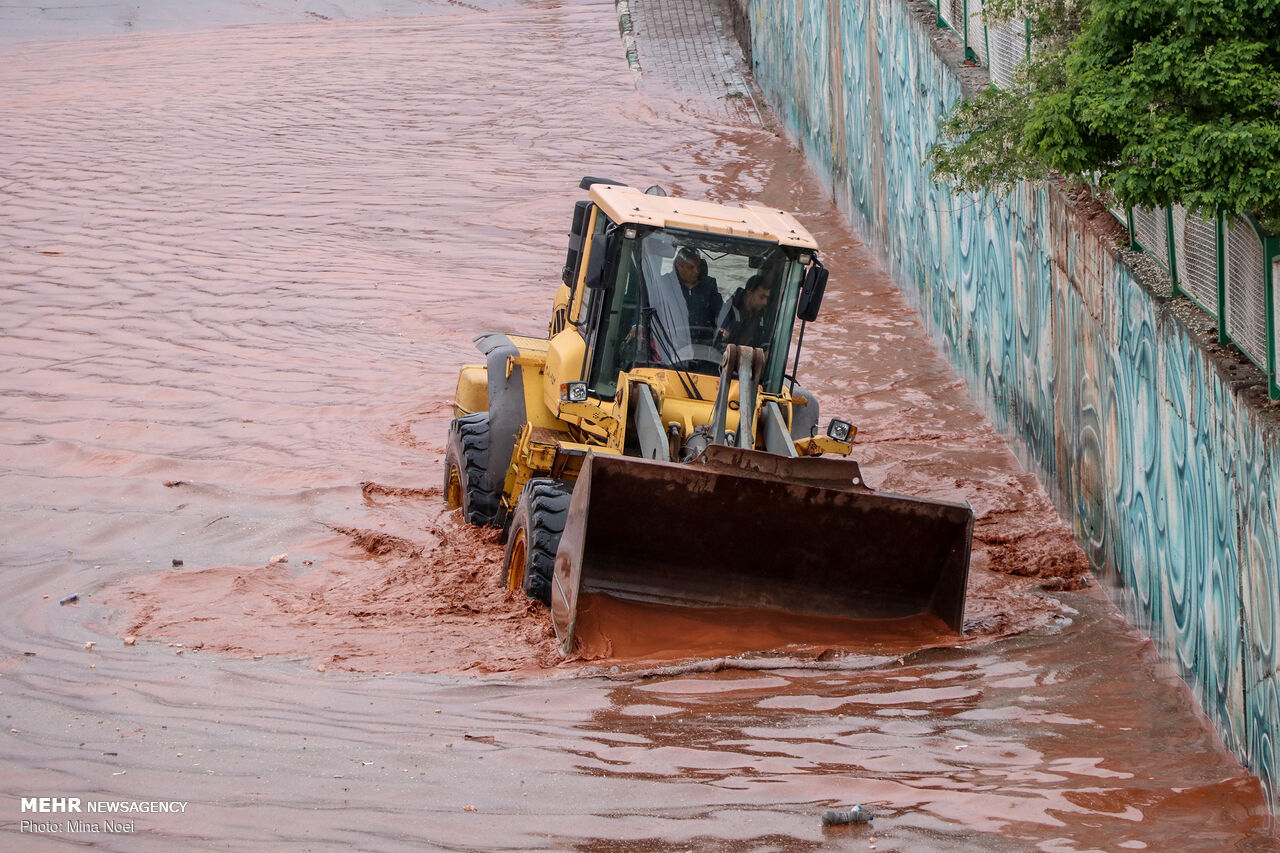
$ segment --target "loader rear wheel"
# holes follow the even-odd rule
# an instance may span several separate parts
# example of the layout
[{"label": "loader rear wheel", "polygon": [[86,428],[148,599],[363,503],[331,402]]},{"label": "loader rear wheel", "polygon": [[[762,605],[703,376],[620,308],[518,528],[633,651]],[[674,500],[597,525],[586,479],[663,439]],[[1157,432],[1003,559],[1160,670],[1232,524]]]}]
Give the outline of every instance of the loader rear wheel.
[{"label": "loader rear wheel", "polygon": [[486,486],[487,461],[489,446],[489,416],[486,411],[455,419],[451,423],[447,441],[444,480],[444,491],[447,507],[461,507],[464,520],[471,524],[482,526],[493,524],[498,508],[498,497],[495,491]]},{"label": "loader rear wheel", "polygon": [[573,486],[557,480],[540,478],[531,480],[527,483],[517,503],[508,534],[504,565],[504,585],[512,591],[523,590],[530,598],[549,604],[555,557],[567,517]]}]

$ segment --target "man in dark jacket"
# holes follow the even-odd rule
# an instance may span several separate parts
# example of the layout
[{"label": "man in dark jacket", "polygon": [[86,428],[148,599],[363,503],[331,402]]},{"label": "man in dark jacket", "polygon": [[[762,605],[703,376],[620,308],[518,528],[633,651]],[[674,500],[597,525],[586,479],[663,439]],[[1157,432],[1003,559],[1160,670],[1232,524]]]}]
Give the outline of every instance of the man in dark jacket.
[{"label": "man in dark jacket", "polygon": [[761,274],[750,276],[744,288],[739,288],[728,303],[724,305],[717,322],[720,340],[727,344],[755,347],[761,347],[768,343],[771,330],[766,319],[766,310],[771,294],[771,284]]},{"label": "man in dark jacket", "polygon": [[695,248],[684,246],[677,251],[673,264],[673,271],[663,278],[673,276],[680,286],[679,290],[684,299],[688,317],[688,325],[695,343],[711,343],[717,320],[722,310],[723,301],[714,278],[707,275],[707,264]]}]

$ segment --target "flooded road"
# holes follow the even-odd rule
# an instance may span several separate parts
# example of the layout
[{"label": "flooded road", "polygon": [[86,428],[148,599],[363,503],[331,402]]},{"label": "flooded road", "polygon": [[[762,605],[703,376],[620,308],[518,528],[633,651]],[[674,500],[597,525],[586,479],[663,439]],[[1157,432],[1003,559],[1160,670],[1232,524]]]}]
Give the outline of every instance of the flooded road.
[{"label": "flooded road", "polygon": [[[3,301],[0,556],[8,592],[0,605],[0,703],[8,730],[0,750],[0,827],[3,849],[263,849],[892,850],[1279,850],[1258,784],[1224,750],[1182,686],[1094,589],[1080,589],[1084,564],[1033,476],[1024,474],[792,148],[767,129],[720,125],[694,100],[654,85],[638,92],[621,52],[612,2],[423,3],[415,19],[293,23],[6,45],[0,76],[1,297]],[[600,174],[711,200],[752,199],[796,211],[822,243],[832,278],[822,321],[808,329],[801,379],[821,394],[826,415],[847,414],[860,427],[857,457],[873,487],[971,502],[979,519],[965,638],[947,647],[787,647],[745,657],[559,658],[545,611],[500,589],[497,538],[442,511],[440,469],[457,366],[477,359],[470,340],[488,330],[544,335],[579,177]],[[20,797],[187,802],[182,814],[139,814],[130,832],[22,832]],[[879,814],[872,827],[821,828],[821,810],[863,802]]]}]

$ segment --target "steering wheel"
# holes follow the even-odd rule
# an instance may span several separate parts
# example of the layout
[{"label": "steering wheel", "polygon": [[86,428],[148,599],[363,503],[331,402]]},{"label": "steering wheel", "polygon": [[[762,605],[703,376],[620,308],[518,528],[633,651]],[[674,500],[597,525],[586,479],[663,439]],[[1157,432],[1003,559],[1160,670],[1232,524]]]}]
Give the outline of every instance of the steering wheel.
[{"label": "steering wheel", "polygon": [[692,341],[687,352],[688,358],[683,362],[686,370],[713,375],[719,374],[723,356],[723,344],[717,346],[719,334],[718,328],[703,326],[690,326],[689,333]]}]

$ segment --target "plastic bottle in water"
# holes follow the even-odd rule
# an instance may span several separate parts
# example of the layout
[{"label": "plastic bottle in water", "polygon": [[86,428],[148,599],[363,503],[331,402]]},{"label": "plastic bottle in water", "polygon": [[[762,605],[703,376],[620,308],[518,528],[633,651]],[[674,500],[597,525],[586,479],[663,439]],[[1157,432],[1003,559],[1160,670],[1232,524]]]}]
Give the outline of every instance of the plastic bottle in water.
[{"label": "plastic bottle in water", "polygon": [[822,824],[828,826],[850,824],[861,824],[868,823],[874,818],[874,814],[869,810],[864,809],[860,804],[849,810],[827,810],[822,815]]}]

